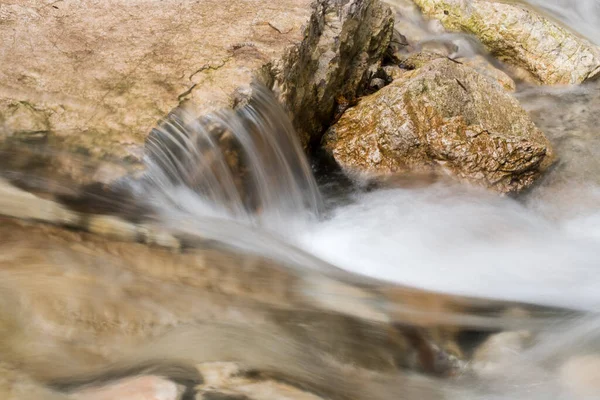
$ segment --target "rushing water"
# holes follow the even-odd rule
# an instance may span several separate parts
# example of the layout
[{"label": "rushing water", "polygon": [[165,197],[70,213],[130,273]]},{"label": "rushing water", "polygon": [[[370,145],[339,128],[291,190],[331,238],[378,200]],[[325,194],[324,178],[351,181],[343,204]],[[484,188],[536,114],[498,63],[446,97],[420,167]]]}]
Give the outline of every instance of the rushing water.
[{"label": "rushing water", "polygon": [[[569,382],[582,377],[576,365],[565,361],[572,356],[600,350],[600,319],[594,316],[600,309],[600,123],[592,111],[600,106],[600,85],[590,85],[577,88],[522,88],[515,94],[554,144],[561,158],[556,168],[547,175],[538,187],[518,198],[499,197],[475,188],[439,183],[416,189],[388,188],[367,192],[351,184],[325,195],[328,212],[322,215],[322,200],[284,113],[263,90],[256,89],[258,101],[240,109],[236,114],[216,115],[211,121],[187,125],[174,119],[164,129],[162,139],[176,137],[185,157],[176,162],[172,155],[153,153],[149,161],[154,181],[149,197],[173,229],[206,236],[315,269],[340,268],[374,278],[449,293],[572,308],[590,312],[592,317],[564,322],[542,335],[531,349],[507,353],[490,376],[468,384],[468,391],[455,395],[461,399],[524,399],[589,400],[599,395],[570,389]],[[530,0],[529,4],[542,10],[596,43],[600,43],[600,2],[593,0]],[[243,153],[257,196],[250,212],[223,153],[206,127],[212,123],[231,135]],[[482,48],[470,38],[442,33],[439,27],[422,19],[408,1],[392,0],[404,17],[398,23],[419,33],[423,43],[437,38],[457,43],[462,56],[479,53]],[[216,165],[202,165],[201,180],[188,175],[190,166],[201,164],[208,149]],[[202,187],[194,186],[194,182],[204,182]]]},{"label": "rushing water", "polygon": [[[151,184],[144,195],[162,213],[164,222],[180,230],[182,215],[189,215],[186,230],[238,245],[283,257],[301,257],[302,263],[321,264],[314,256],[338,267],[376,278],[445,292],[576,308],[594,311],[600,306],[600,276],[596,270],[600,264],[600,254],[597,250],[600,239],[600,140],[597,132],[600,120],[591,110],[600,105],[600,84],[569,88],[523,88],[516,95],[560,153],[560,162],[532,191],[516,199],[496,196],[477,189],[445,183],[439,183],[416,189],[388,188],[366,193],[357,186],[346,185],[344,196],[337,192],[321,194],[285,113],[265,89],[255,86],[253,99],[235,112],[226,111],[209,116],[202,121],[184,121],[184,116],[172,116],[151,135],[148,175]],[[428,25],[413,9],[400,7],[412,24]],[[242,187],[234,182],[240,172],[248,174],[249,185]],[[234,166],[225,159],[233,151],[243,160]],[[241,200],[248,196],[254,198],[250,207]],[[323,215],[323,202],[329,204],[327,213]],[[587,20],[593,20],[599,14],[591,12]],[[403,0],[395,0],[394,4],[408,4]]]},{"label": "rushing water", "polygon": [[[574,88],[521,88],[515,94],[553,143],[561,159],[534,189],[517,198],[499,197],[479,189],[443,182],[416,188],[386,187],[370,191],[350,182],[340,183],[338,174],[328,178],[319,167],[320,188],[284,111],[265,88],[255,87],[248,103],[234,111],[221,111],[198,121],[181,112],[171,115],[149,136],[145,176],[129,184],[140,200],[155,210],[161,223],[175,232],[217,240],[250,251],[261,253],[306,268],[338,273],[338,268],[368,277],[448,293],[584,310],[588,315],[547,328],[529,349],[509,351],[496,362],[493,370],[482,369],[479,379],[459,381],[458,390],[447,393],[451,400],[592,400],[600,396],[569,387],[573,380],[582,378],[572,357],[600,350],[600,178],[600,119],[593,111],[600,108],[600,84]],[[596,0],[529,0],[530,5],[538,7],[597,44],[600,43],[600,2]],[[408,0],[389,0],[403,15],[398,24],[421,38],[421,44],[434,40],[453,41],[462,57],[477,54],[483,49],[468,36],[443,33],[438,25],[425,21]]]},{"label": "rushing water", "polygon": [[[342,196],[338,190],[329,195],[329,210],[320,220],[314,218],[319,208],[308,214],[302,206],[295,215],[288,207],[287,217],[278,214],[277,223],[265,224],[265,220],[228,216],[226,222],[208,208],[198,208],[195,201],[189,201],[182,210],[176,211],[170,206],[164,208],[163,218],[174,230],[206,236],[299,265],[327,271],[334,266],[368,276],[442,292],[573,308],[592,312],[589,318],[565,321],[542,333],[534,346],[526,350],[508,350],[490,367],[479,367],[481,377],[474,381],[468,378],[446,394],[450,400],[592,400],[596,393],[569,386],[585,372],[585,360],[570,358],[599,350],[600,319],[594,316],[600,307],[600,251],[600,210],[597,201],[577,201],[582,197],[598,195],[598,187],[589,176],[593,182],[581,189],[581,182],[557,187],[561,196],[541,190],[521,199],[502,198],[475,188],[439,183],[417,189],[387,188],[366,193],[357,186]],[[581,149],[563,138],[558,144],[564,151],[564,164],[552,174],[590,174],[596,178],[600,170],[590,171],[600,154],[600,147],[592,140],[582,156]],[[533,114],[540,107],[558,117],[557,109],[567,94],[563,92],[522,93],[522,100]],[[553,138],[564,137],[563,127],[557,126],[548,135]],[[572,107],[561,107],[566,114],[578,103],[571,101]],[[288,217],[289,225],[280,223]]]},{"label": "rushing water", "polygon": [[600,44],[600,1],[596,0],[526,0],[525,2],[547,12],[547,13],[560,21],[573,30],[583,35],[596,44]]},{"label": "rushing water", "polygon": [[246,221],[264,228],[280,229],[292,219],[307,217],[318,217],[322,209],[321,198],[314,178],[290,121],[268,90],[257,85],[248,103],[236,110],[224,110],[214,113],[199,120],[190,118],[183,111],[170,115],[150,135],[148,142],[147,171],[147,183],[151,184],[152,197],[162,204],[168,202],[169,206],[163,209],[183,209],[192,214],[204,213]]}]

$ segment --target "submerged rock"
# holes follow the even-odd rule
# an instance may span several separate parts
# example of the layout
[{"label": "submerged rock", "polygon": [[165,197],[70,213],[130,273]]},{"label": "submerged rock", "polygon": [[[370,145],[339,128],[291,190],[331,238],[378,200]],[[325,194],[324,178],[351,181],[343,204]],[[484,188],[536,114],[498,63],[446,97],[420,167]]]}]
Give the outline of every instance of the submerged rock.
[{"label": "submerged rock", "polygon": [[575,356],[566,361],[559,369],[559,380],[563,387],[567,389],[569,394],[584,399],[591,399],[597,396],[600,391],[600,355],[596,354]]},{"label": "submerged rock", "polygon": [[196,366],[203,376],[203,382],[195,388],[196,392],[195,400],[254,400],[274,398],[280,399],[299,400],[320,400],[322,397],[295,387],[287,383],[258,376],[252,376],[245,371],[243,367],[236,363],[226,362],[218,362],[214,363],[203,363]]},{"label": "submerged rock", "polygon": [[10,1],[0,4],[0,39],[4,45],[0,60],[5,67],[0,74],[0,136],[27,136],[33,134],[102,156],[141,157],[140,146],[157,121],[175,108],[185,105],[198,114],[224,107],[233,107],[248,96],[248,83],[257,78],[269,85],[276,85],[298,126],[307,127],[300,132],[305,141],[321,132],[333,113],[336,93],[354,94],[367,84],[370,71],[377,67],[381,55],[387,46],[393,24],[391,12],[377,0],[317,1],[313,6],[311,0],[251,1],[181,1],[174,3],[143,1],[119,1],[110,3],[91,1],[57,3],[50,6],[40,0]]},{"label": "submerged rock", "polygon": [[[551,88],[534,88],[520,93],[518,97],[520,102],[530,115],[536,125],[542,129],[553,145],[558,159],[549,172],[525,193],[524,200],[528,206],[550,219],[571,220],[576,232],[586,235],[598,235],[599,231],[593,227],[597,226],[592,217],[597,212],[600,201],[600,137],[599,133],[600,116],[596,111],[600,106],[600,81],[575,87],[559,89]],[[578,217],[589,217],[589,229],[582,231],[578,224],[586,226]]]},{"label": "submerged rock", "polygon": [[515,192],[528,186],[552,163],[553,155],[551,145],[542,132],[538,130],[517,101],[499,86],[469,67],[446,59],[437,59],[417,70],[405,73],[402,77],[373,95],[363,98],[357,106],[348,110],[324,136],[324,147],[346,171],[378,175],[399,172],[443,169],[456,177],[482,185],[502,193]]},{"label": "submerged rock", "polygon": [[485,376],[492,377],[501,375],[506,366],[515,361],[515,355],[520,354],[525,350],[532,339],[532,333],[525,331],[507,331],[494,334],[478,347],[473,357],[471,368],[475,374],[483,377]]},{"label": "submerged rock", "polygon": [[437,19],[449,30],[465,32],[477,36],[492,53],[501,60],[525,70],[537,81],[544,84],[577,84],[597,76],[600,72],[600,48],[569,31],[557,23],[520,4],[483,0],[415,0],[425,15]]},{"label": "submerged rock", "polygon": [[74,400],[108,400],[122,398],[126,398],[130,400],[181,400],[184,393],[184,389],[174,382],[159,376],[151,376],[145,376],[133,377],[120,380],[104,385],[98,387],[94,386],[75,391],[69,395]]}]

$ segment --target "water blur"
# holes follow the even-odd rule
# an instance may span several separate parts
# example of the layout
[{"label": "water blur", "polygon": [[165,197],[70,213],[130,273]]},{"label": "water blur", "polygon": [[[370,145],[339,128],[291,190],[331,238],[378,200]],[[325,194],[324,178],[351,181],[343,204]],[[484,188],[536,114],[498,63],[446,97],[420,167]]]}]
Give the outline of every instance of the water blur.
[{"label": "water blur", "polygon": [[[552,142],[561,160],[535,187],[517,198],[499,197],[478,189],[443,181],[415,188],[385,187],[370,191],[350,180],[331,189],[331,181],[320,175],[320,188],[286,114],[267,89],[256,86],[246,104],[196,120],[181,110],[169,116],[149,136],[144,176],[128,183],[139,200],[152,208],[159,223],[173,232],[212,240],[277,259],[296,266],[331,273],[346,271],[372,278],[445,293],[568,308],[586,312],[584,316],[547,327],[532,347],[508,352],[495,365],[493,371],[460,380],[458,394],[449,393],[450,398],[486,400],[590,400],[598,394],[576,393],[569,388],[570,360],[600,350],[600,250],[600,118],[594,110],[600,109],[600,83],[591,83],[585,86],[552,88],[520,86],[515,94]],[[455,56],[468,57],[486,53],[482,46],[470,36],[444,32],[438,24],[423,19],[409,0],[386,0],[398,10],[397,28],[418,38],[416,48],[434,40],[455,44]],[[528,0],[533,5],[595,43],[600,43],[600,2],[596,0]]]},{"label": "water blur", "polygon": [[[178,190],[191,188],[186,183],[174,191],[171,186],[160,193],[176,193],[179,209],[160,206],[165,223],[192,234],[204,235],[306,267],[324,270],[339,268],[366,276],[440,292],[571,308],[588,312],[590,317],[563,321],[544,332],[530,348],[507,352],[495,365],[495,372],[465,381],[456,398],[485,400],[524,399],[588,400],[597,397],[597,393],[582,393],[571,390],[572,370],[583,355],[600,350],[600,318],[595,316],[600,308],[600,246],[600,122],[593,110],[600,107],[600,87],[596,82],[580,87],[541,88],[522,85],[515,94],[553,143],[560,157],[556,167],[532,190],[516,198],[497,197],[479,189],[447,183],[438,183],[419,188],[384,188],[366,193],[360,185],[347,184],[340,190],[323,192],[330,211],[321,215],[322,205],[311,174],[281,110],[275,111],[270,100],[263,96],[259,107],[252,106],[236,115],[237,123],[221,116],[219,122],[231,131],[249,157],[253,180],[260,194],[255,213],[240,205],[229,178],[225,179],[231,190],[198,198],[198,189],[183,194]],[[486,53],[482,46],[470,36],[445,33],[438,24],[424,20],[409,0],[388,0],[398,12],[397,28],[418,38],[416,49],[432,41],[450,42],[455,46],[455,56],[468,57]],[[530,0],[529,5],[539,9],[595,43],[600,43],[600,1]],[[281,133],[285,143],[280,152],[274,147],[256,145]],[[229,202],[235,197],[234,206],[215,214],[215,207]],[[214,148],[203,129],[197,126],[192,131],[199,130],[209,148]],[[245,119],[251,119],[256,129],[248,128]],[[226,217],[230,226],[213,217]]]},{"label": "water blur", "polygon": [[145,160],[147,171],[145,183],[150,185],[148,194],[161,211],[168,212],[174,209],[186,211],[190,214],[226,218],[243,221],[269,229],[281,230],[294,219],[317,218],[322,210],[322,200],[314,177],[289,119],[272,94],[264,87],[256,84],[246,104],[234,110],[222,110],[198,119],[191,118],[184,109],[173,112],[156,128],[152,131],[147,142],[147,155]]},{"label": "water blur", "polygon": [[[593,83],[576,87],[522,87],[515,94],[556,148],[561,160],[532,190],[516,198],[499,197],[479,189],[443,182],[419,188],[387,188],[366,192],[361,185],[346,184],[344,196],[338,191],[321,193],[285,112],[265,88],[255,86],[249,102],[235,111],[223,111],[199,120],[187,119],[184,114],[172,115],[150,136],[147,179],[150,183],[141,197],[152,202],[166,225],[230,243],[236,243],[284,258],[301,258],[301,263],[325,266],[329,263],[337,267],[373,277],[449,293],[480,296],[597,311],[600,301],[600,293],[594,290],[600,283],[595,269],[600,263],[600,255],[597,251],[600,229],[595,222],[599,220],[600,164],[599,117],[592,111],[600,105],[600,84]],[[428,24],[407,0],[389,0],[398,8],[400,24],[405,18],[427,30]],[[600,14],[590,5],[580,16],[590,23]],[[239,174],[246,176],[245,185],[235,182]],[[323,214],[323,201],[330,205],[327,213]]]},{"label": "water blur", "polygon": [[595,44],[600,44],[600,1],[596,0],[524,0],[522,1],[544,11],[548,14],[561,22],[574,31],[586,37]]}]

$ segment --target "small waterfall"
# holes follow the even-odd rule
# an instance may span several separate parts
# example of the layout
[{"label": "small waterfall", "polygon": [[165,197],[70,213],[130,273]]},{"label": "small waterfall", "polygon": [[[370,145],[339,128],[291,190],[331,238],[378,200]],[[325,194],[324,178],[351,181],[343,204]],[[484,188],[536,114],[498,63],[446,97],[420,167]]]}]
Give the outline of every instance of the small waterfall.
[{"label": "small waterfall", "polygon": [[[598,208],[595,204],[586,209],[586,221],[572,214],[551,220],[531,205],[468,188],[442,183],[419,189],[393,188],[353,194],[348,204],[337,204],[328,219],[322,219],[323,204],[317,183],[286,112],[266,87],[255,85],[248,100],[233,110],[223,110],[198,118],[182,109],[172,112],[150,134],[146,144],[145,169],[141,180],[125,179],[123,184],[134,191],[132,203],[149,205],[166,228],[183,235],[216,240],[233,247],[274,258],[296,268],[317,270],[332,278],[374,286],[396,283],[445,293],[576,309],[591,313],[581,320],[561,320],[561,324],[548,327],[533,346],[496,361],[496,369],[503,373],[458,382],[459,396],[446,395],[447,400],[586,400],[596,397],[574,396],[564,388],[570,360],[586,352],[597,352],[600,335],[600,319],[596,313],[600,302]],[[528,0],[530,4],[541,7],[597,42],[598,1]],[[547,131],[560,140],[565,135],[559,127],[574,135],[573,126],[552,118],[565,109],[564,101],[576,105],[573,97],[539,90],[517,93],[527,110],[547,116]],[[456,45],[459,55],[477,54],[481,49],[468,36],[437,31],[413,13],[405,15],[414,28],[422,29],[420,45],[435,40]],[[585,176],[582,185],[597,190],[590,182],[599,173],[590,167],[600,151],[587,140],[585,160],[575,146],[564,145],[563,157],[576,157],[577,176]],[[582,193],[569,188],[563,192],[570,210]],[[385,310],[403,305],[384,301],[372,305]],[[314,285],[314,297],[323,295],[328,285]],[[555,207],[544,197],[540,202],[552,216]],[[407,0],[387,0],[413,10]],[[47,183],[27,180],[27,185],[37,188]],[[581,130],[597,127],[594,119]],[[353,305],[351,298],[339,302]],[[58,189],[68,191],[67,183]],[[581,109],[590,107],[582,101]]]},{"label": "small waterfall", "polygon": [[159,210],[167,210],[174,207],[196,216],[213,216],[247,222],[269,229],[284,230],[291,219],[309,219],[318,217],[322,209],[322,202],[314,176],[288,116],[269,90],[257,84],[252,87],[252,94],[245,104],[235,110],[222,110],[200,118],[193,118],[183,110],[174,111],[148,136],[146,163],[147,167],[146,182],[151,184],[150,196]]}]

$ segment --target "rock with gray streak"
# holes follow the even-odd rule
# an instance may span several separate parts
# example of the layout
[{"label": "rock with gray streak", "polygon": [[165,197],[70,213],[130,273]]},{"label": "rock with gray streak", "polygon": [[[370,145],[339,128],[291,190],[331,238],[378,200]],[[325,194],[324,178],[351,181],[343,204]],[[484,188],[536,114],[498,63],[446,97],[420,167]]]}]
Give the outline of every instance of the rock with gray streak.
[{"label": "rock with gray streak", "polygon": [[369,83],[370,77],[376,73],[393,33],[393,15],[388,6],[382,4],[377,0],[318,0],[300,45],[292,48],[273,68],[275,80],[275,88],[284,104],[291,110],[296,127],[304,144],[317,141],[331,122],[340,97],[348,99],[356,98]]},{"label": "rock with gray streak", "polygon": [[220,0],[193,1],[184,0],[161,2],[146,0],[105,2],[91,1],[62,1],[51,5],[41,0],[7,0],[0,3],[0,40],[3,44],[0,62],[5,66],[0,73],[0,136],[47,139],[98,155],[138,159],[146,136],[159,120],[176,107],[185,106],[199,115],[223,107],[234,107],[249,94],[248,84],[255,78],[275,87],[296,122],[305,141],[318,136],[332,116],[337,94],[356,95],[369,82],[370,74],[377,67],[391,35],[393,22],[391,12],[377,0],[319,0],[312,5],[312,0],[250,1]]},{"label": "rock with gray streak", "polygon": [[527,71],[536,82],[546,84],[577,84],[600,75],[600,49],[596,46],[548,18],[521,4],[511,2],[480,0],[415,0],[425,15],[437,19],[449,30],[465,32],[477,36],[493,55],[506,62]]},{"label": "rock with gray streak", "polygon": [[469,67],[446,59],[437,59],[414,71],[407,72],[391,84],[370,96],[363,98],[357,106],[348,110],[324,136],[324,147],[346,171],[353,173],[383,175],[397,172],[443,170],[460,179],[469,181],[503,193],[519,191],[528,186],[552,163],[553,153],[550,143],[515,99],[496,84]]}]

